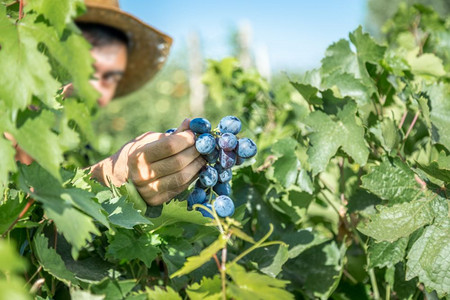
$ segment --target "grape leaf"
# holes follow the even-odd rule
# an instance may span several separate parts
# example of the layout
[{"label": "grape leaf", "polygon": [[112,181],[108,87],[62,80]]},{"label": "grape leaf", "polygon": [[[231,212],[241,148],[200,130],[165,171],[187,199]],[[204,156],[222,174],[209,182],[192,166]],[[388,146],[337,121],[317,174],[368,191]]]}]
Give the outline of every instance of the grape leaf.
[{"label": "grape leaf", "polygon": [[[49,110],[43,110],[39,116],[33,119],[28,119],[21,127],[14,131],[12,133],[20,147],[36,161],[42,166],[54,177],[61,181],[61,177],[59,173],[60,164],[63,160],[62,150],[59,145],[58,137],[52,130],[55,121],[54,116]],[[39,131],[39,135],[35,133]]]},{"label": "grape leaf", "polygon": [[107,249],[107,256],[119,260],[125,260],[130,261],[134,259],[138,259],[144,262],[147,267],[150,268],[152,262],[157,256],[160,251],[157,246],[161,243],[160,242],[157,237],[150,234],[144,234],[138,237],[137,238],[132,230],[119,230],[110,239],[110,243]]},{"label": "grape leaf", "polygon": [[212,259],[213,255],[217,253],[219,250],[223,249],[226,244],[226,240],[223,235],[219,235],[218,239],[211,244],[200,252],[199,256],[193,256],[189,257],[183,267],[171,275],[170,278],[178,277],[189,273],[200,267],[211,259]]},{"label": "grape leaf", "polygon": [[[13,172],[16,171],[16,166],[14,158],[15,150],[11,142],[3,137],[3,134],[0,134],[0,158],[1,156],[0,163],[0,187],[6,185],[8,181],[8,177],[9,172]],[[0,127],[0,132],[5,132]]]},{"label": "grape leaf", "polygon": [[78,285],[78,281],[75,277],[74,274],[68,271],[63,261],[59,255],[53,248],[49,248],[48,243],[48,239],[42,234],[38,234],[34,237],[33,242],[35,251],[34,253],[42,266],[44,270],[48,272],[59,280],[64,282],[68,285]]},{"label": "grape leaf", "polygon": [[429,95],[430,116],[432,124],[432,138],[435,143],[439,143],[446,147],[448,151],[450,149],[450,114],[448,113],[450,110],[450,101],[448,101],[448,96],[450,93],[450,85],[441,83],[426,87],[427,94]]},{"label": "grape leaf", "polygon": [[310,114],[304,122],[311,127],[313,132],[309,135],[311,146],[308,150],[309,161],[314,176],[323,171],[324,171],[329,161],[335,154],[340,147],[355,160],[358,164],[362,165],[366,164],[369,153],[364,137],[364,129],[355,115],[356,111],[356,104],[353,102],[349,102],[337,113],[338,121],[333,121],[331,117],[320,111],[315,111]]},{"label": "grape leaf", "polygon": [[92,214],[107,226],[108,224],[106,217],[101,213],[102,209],[100,205],[91,198],[92,194],[82,190],[73,189],[65,189],[61,187],[60,183],[41,167],[35,163],[28,166],[21,166],[20,169],[19,183],[21,188],[42,203],[48,218],[53,219],[58,229],[72,245],[72,254],[75,259],[80,249],[84,246],[86,241],[90,241],[92,238],[91,233],[99,234],[98,230],[95,226],[92,219],[78,210],[75,206],[85,210]]},{"label": "grape leaf", "polygon": [[189,299],[194,300],[221,300],[221,281],[220,276],[216,275],[212,278],[204,277],[200,283],[195,283],[189,286],[186,290],[187,296],[188,294]]},{"label": "grape leaf", "polygon": [[382,199],[387,200],[391,203],[398,203],[410,201],[416,198],[421,191],[421,187],[415,179],[415,173],[409,168],[410,167],[397,158],[392,159],[384,159],[380,165],[372,168],[368,174],[362,177],[362,187],[368,190]]},{"label": "grape leaf", "polygon": [[148,287],[146,287],[146,291],[147,297],[148,300],[158,300],[162,299],[167,300],[182,300],[182,298],[169,286],[165,286],[164,289],[160,287],[157,286],[153,286],[152,289]]},{"label": "grape leaf", "polygon": [[228,284],[227,289],[227,294],[236,299],[266,299],[270,300],[281,299],[294,299],[294,296],[288,292],[285,288],[289,281],[276,279],[269,276],[257,273],[252,271],[248,272],[241,266],[237,264],[227,265],[226,272],[232,278],[233,282]]},{"label": "grape leaf", "polygon": [[325,57],[321,60],[322,64],[321,69],[322,74],[330,74],[338,71],[342,73],[347,73],[355,75],[356,78],[360,78],[358,62],[356,55],[350,48],[350,45],[348,41],[344,39],[341,39],[328,47],[325,53]]},{"label": "grape leaf", "polygon": [[392,242],[376,242],[372,239],[368,248],[369,264],[368,268],[372,268],[376,267],[380,268],[387,267],[392,267],[397,263],[403,260],[408,242],[408,238],[401,238],[396,241]]},{"label": "grape leaf", "polygon": [[109,278],[105,278],[102,282],[90,286],[90,290],[95,294],[100,295],[104,295],[105,299],[112,300],[119,300],[126,299],[126,295],[131,291],[136,284],[135,280],[123,280],[119,281],[114,279]]},{"label": "grape leaf", "polygon": [[90,293],[89,291],[76,289],[72,288],[70,291],[70,298],[73,300],[103,300],[105,299],[104,295],[95,295]]},{"label": "grape leaf", "polygon": [[[0,204],[0,234],[4,233],[19,215],[27,203],[24,199],[24,194],[19,194],[15,197],[9,196],[7,200]],[[7,195],[6,193],[5,191],[5,195]]]},{"label": "grape leaf", "polygon": [[38,42],[34,36],[33,27],[33,17],[26,17],[17,23],[13,20],[8,19],[4,13],[0,11],[0,46],[0,70],[8,70],[8,76],[0,76],[0,99],[6,102],[6,107],[13,110],[24,109],[31,101],[33,94],[43,100],[48,99],[53,99],[53,97],[59,87],[59,83],[50,75],[51,69],[47,57],[38,50]]},{"label": "grape leaf", "polygon": [[272,277],[276,277],[282,270],[282,266],[285,264],[289,257],[288,254],[288,245],[277,245],[275,246],[265,247],[259,248],[253,251],[249,254],[248,259],[251,260],[252,264],[255,264],[259,270],[263,273]]},{"label": "grape leaf", "polygon": [[407,268],[406,275],[406,279],[409,280],[418,275],[420,281],[423,282],[428,290],[436,290],[439,298],[447,296],[450,290],[450,220],[447,218],[438,223],[428,226],[418,240],[415,241],[408,254]]},{"label": "grape leaf", "polygon": [[392,242],[402,237],[406,237],[419,228],[431,223],[435,215],[433,208],[433,201],[437,201],[435,195],[431,195],[429,194],[425,194],[419,199],[409,202],[405,202],[388,207],[386,206],[377,206],[378,213],[371,216],[369,222],[359,224],[358,228],[362,233],[371,237],[379,241],[387,241]]},{"label": "grape leaf", "polygon": [[286,278],[291,280],[293,286],[297,289],[301,288],[311,298],[327,299],[333,292],[339,283],[343,268],[345,250],[346,250],[344,243],[340,250],[333,240],[332,242],[324,243],[310,248],[302,253],[294,259],[287,262],[284,267]]},{"label": "grape leaf", "polygon": [[446,73],[443,66],[442,61],[440,58],[431,53],[425,53],[417,57],[417,51],[413,51],[407,56],[407,60],[411,68],[412,73],[416,75],[442,76],[444,76]]},{"label": "grape leaf", "polygon": [[207,218],[203,217],[201,213],[197,211],[187,211],[187,201],[179,201],[173,200],[168,203],[163,204],[162,212],[160,216],[156,218],[149,218],[153,224],[149,226],[150,229],[155,230],[160,228],[166,226],[180,222],[186,222],[201,225],[211,222]]},{"label": "grape leaf", "polygon": [[126,201],[126,197],[123,196],[110,199],[102,203],[103,207],[109,215],[109,220],[111,223],[124,228],[131,229],[136,225],[141,224],[152,224],[148,219],[144,217],[134,208],[132,204]]},{"label": "grape leaf", "polygon": [[27,270],[26,260],[18,254],[14,246],[14,241],[10,242],[4,239],[0,239],[0,274],[1,272],[0,281],[0,299],[26,300],[31,299],[25,282],[22,278],[22,274]]},{"label": "grape leaf", "polygon": [[25,9],[28,13],[32,10],[36,11],[43,15],[56,29],[59,35],[61,35],[66,27],[79,12],[84,9],[84,4],[83,0],[58,1],[46,0],[34,0],[27,3]]}]

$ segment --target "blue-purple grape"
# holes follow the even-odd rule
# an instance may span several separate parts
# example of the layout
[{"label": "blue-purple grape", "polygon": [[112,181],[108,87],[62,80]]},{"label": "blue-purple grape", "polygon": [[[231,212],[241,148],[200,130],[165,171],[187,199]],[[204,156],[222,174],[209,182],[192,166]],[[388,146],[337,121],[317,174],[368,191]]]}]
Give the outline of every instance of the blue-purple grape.
[{"label": "blue-purple grape", "polygon": [[215,185],[217,183],[218,179],[218,174],[216,170],[212,167],[210,166],[206,166],[204,170],[199,174],[199,179],[202,185],[206,187],[211,187]]},{"label": "blue-purple grape", "polygon": [[256,145],[251,139],[247,138],[242,138],[238,140],[238,144],[236,149],[237,155],[243,158],[250,158],[256,155],[257,151],[257,147]]},{"label": "blue-purple grape", "polygon": [[227,196],[223,195],[223,196],[216,197],[218,198],[214,201],[214,208],[218,216],[223,217],[228,217],[233,215],[235,209],[233,201]]},{"label": "blue-purple grape", "polygon": [[231,133],[235,135],[240,132],[241,128],[241,122],[237,117],[233,116],[227,116],[223,118],[222,118],[218,126],[221,133]]},{"label": "blue-purple grape", "polygon": [[200,135],[197,139],[195,143],[195,146],[198,152],[205,155],[212,153],[216,147],[216,144],[215,139],[212,135],[208,133],[205,133]]},{"label": "blue-purple grape", "polygon": [[224,133],[218,139],[217,143],[220,148],[226,151],[232,151],[236,148],[238,140],[237,139],[235,135],[231,133]]},{"label": "blue-purple grape", "polygon": [[236,157],[236,163],[235,165],[237,166],[242,165],[245,161],[247,159],[240,157],[238,154]]},{"label": "blue-purple grape", "polygon": [[218,182],[215,186],[214,184],[213,190],[220,196],[225,195],[227,196],[231,194],[231,187],[229,183],[228,182],[224,183],[222,183]]},{"label": "blue-purple grape", "polygon": [[219,176],[218,181],[223,183],[226,182],[230,181],[232,177],[232,173],[231,169],[224,169],[220,164],[215,164],[214,167],[217,171]]},{"label": "blue-purple grape", "polygon": [[218,160],[220,152],[217,148],[214,148],[214,149],[211,153],[204,155],[204,158],[209,162],[207,163],[213,164]]},{"label": "blue-purple grape", "polygon": [[236,161],[236,154],[234,151],[230,151],[220,150],[220,154],[219,158],[220,164],[224,169],[229,169],[233,167],[235,165]]},{"label": "blue-purple grape", "polygon": [[169,129],[165,132],[169,134],[173,133],[178,129],[176,128],[173,128]]},{"label": "blue-purple grape", "polygon": [[208,133],[211,131],[211,126],[210,122],[206,119],[202,118],[195,118],[190,121],[190,129],[194,132],[199,134]]},{"label": "blue-purple grape", "polygon": [[195,204],[201,204],[207,201],[206,193],[204,189],[196,187],[189,196],[188,199],[188,206],[191,207]]}]

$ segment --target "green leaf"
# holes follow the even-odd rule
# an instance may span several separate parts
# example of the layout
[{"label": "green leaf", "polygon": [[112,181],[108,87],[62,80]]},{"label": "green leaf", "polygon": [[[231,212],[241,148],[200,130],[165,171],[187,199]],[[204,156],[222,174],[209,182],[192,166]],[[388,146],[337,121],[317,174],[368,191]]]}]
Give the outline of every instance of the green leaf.
[{"label": "green leaf", "polygon": [[419,238],[413,245],[410,250],[407,257],[408,259],[407,264],[406,279],[409,280],[417,275],[419,280],[424,283],[426,289],[430,291],[435,290],[440,298],[448,295],[450,290],[450,221],[448,218],[439,223],[436,223],[427,227]]},{"label": "green leaf", "polygon": [[19,255],[15,248],[15,244],[3,239],[0,239],[0,299],[26,300],[31,299],[28,289],[27,290],[25,282],[22,278],[22,274],[27,270],[27,264],[25,259]]},{"label": "green leaf", "polygon": [[148,300],[158,300],[162,299],[167,300],[182,300],[182,298],[169,286],[165,286],[164,289],[160,287],[156,286],[155,286],[151,289],[148,287],[146,287],[146,291],[147,297]]},{"label": "green leaf", "polygon": [[133,183],[129,180],[124,185],[126,188],[128,199],[131,203],[133,203],[134,208],[139,211],[144,216],[146,212],[147,208],[147,204],[140,195]]},{"label": "green leaf", "polygon": [[448,96],[450,93],[450,85],[441,83],[435,84],[426,88],[427,93],[429,97],[430,115],[431,120],[432,124],[432,138],[435,143],[441,144],[447,148],[450,152],[450,130],[447,129],[450,128],[450,114],[448,113],[450,110],[450,101],[448,101]]},{"label": "green leaf", "polygon": [[270,246],[257,249],[253,251],[248,255],[248,259],[263,273],[272,277],[276,277],[282,270],[283,265],[285,264],[289,257],[288,252],[288,245],[277,245],[275,246]]},{"label": "green leaf", "polygon": [[138,237],[134,234],[132,230],[120,230],[110,238],[110,244],[107,248],[107,256],[121,261],[122,260],[130,261],[134,259],[138,259],[144,262],[147,267],[150,268],[153,260],[155,259],[160,251],[158,247],[157,247],[160,243],[159,239],[155,236],[150,234],[144,234]]},{"label": "green leaf", "polygon": [[153,225],[149,227],[154,230],[173,224],[181,222],[186,222],[201,225],[211,222],[207,218],[203,217],[201,213],[195,210],[189,211],[187,209],[187,201],[179,201],[173,200],[168,203],[163,204],[162,212],[159,217],[150,219]]},{"label": "green leaf", "polygon": [[141,224],[152,224],[148,219],[141,215],[139,211],[134,208],[132,204],[126,201],[126,196],[121,197],[116,197],[108,200],[102,203],[102,206],[109,215],[109,221],[113,224],[124,228],[131,229],[135,226]]},{"label": "green leaf", "polygon": [[0,234],[3,234],[15,220],[19,215],[27,203],[24,199],[23,193],[18,194],[13,197],[11,194],[5,191],[5,195],[9,196],[7,200],[0,204]]},{"label": "green leaf", "polygon": [[77,257],[79,250],[84,246],[86,241],[92,240],[91,233],[98,234],[100,233],[93,223],[93,219],[78,210],[80,209],[93,216],[106,226],[109,226],[105,216],[103,215],[101,206],[93,199],[94,195],[84,190],[73,188],[64,189],[58,181],[44,169],[35,163],[28,166],[21,166],[19,179],[20,187],[35,199],[43,203],[43,206],[48,218],[53,219],[58,229],[73,246],[72,251],[73,257]]},{"label": "green leaf", "polygon": [[442,60],[438,57],[431,53],[425,53],[419,56],[416,55],[417,51],[413,51],[410,55],[407,56],[407,60],[411,68],[412,73],[416,75],[426,75],[439,77],[440,76],[444,76],[446,73],[443,66]]},{"label": "green leaf", "polygon": [[392,159],[384,159],[381,164],[372,168],[368,174],[362,177],[362,187],[368,190],[382,199],[387,200],[391,203],[398,203],[411,201],[417,197],[421,192],[421,187],[415,179],[415,173],[403,162],[397,158]]},{"label": "green leaf", "polygon": [[59,280],[62,281],[68,285],[79,285],[78,281],[75,277],[74,274],[68,271],[63,261],[57,252],[52,248],[48,248],[48,239],[42,234],[37,234],[33,240],[35,252],[34,252],[40,264],[42,265],[43,269]]},{"label": "green leaf", "polygon": [[127,280],[119,281],[111,278],[107,278],[100,283],[90,286],[90,291],[97,295],[104,295],[105,299],[112,300],[120,300],[125,299],[127,294],[131,291],[136,284],[135,280]]},{"label": "green leaf", "polygon": [[325,57],[322,59],[322,63],[321,70],[323,74],[330,74],[338,71],[342,73],[347,73],[352,74],[356,76],[356,78],[360,78],[359,71],[358,61],[355,53],[350,49],[350,45],[348,41],[344,39],[341,39],[328,47],[325,53]]},{"label": "green leaf", "polygon": [[345,249],[344,244],[340,250],[334,241],[333,242],[321,244],[306,250],[295,259],[287,262],[284,268],[288,279],[291,279],[293,286],[297,289],[302,289],[311,298],[327,299],[333,292],[339,283],[343,268]]},{"label": "green leaf", "polygon": [[26,11],[30,12],[32,10],[44,15],[44,16],[57,30],[60,36],[65,28],[80,11],[80,10],[84,9],[84,2],[81,0],[57,1],[45,0],[33,0],[25,6]]},{"label": "green leaf", "polygon": [[311,231],[310,229],[301,229],[294,232],[288,232],[281,236],[281,240],[289,245],[289,250],[288,252],[290,260],[298,256],[303,252],[315,246],[322,244],[329,239],[321,235]]},{"label": "green leaf", "polygon": [[59,146],[58,137],[52,130],[55,121],[55,117],[49,110],[43,110],[39,116],[33,119],[29,118],[23,125],[12,133],[20,147],[52,175],[55,179],[62,180],[59,171],[60,165],[63,160],[62,150]]},{"label": "green leaf", "polygon": [[171,275],[170,278],[178,277],[187,274],[200,267],[211,259],[212,259],[213,255],[217,253],[220,250],[224,248],[226,244],[226,240],[223,235],[219,235],[218,239],[211,244],[200,252],[199,256],[193,256],[189,257],[183,267],[176,272]]},{"label": "green leaf", "polygon": [[10,20],[4,13],[0,13],[0,45],[2,46],[0,50],[0,70],[8,70],[8,76],[0,76],[0,99],[5,101],[7,108],[14,110],[25,109],[31,102],[33,94],[43,100],[48,99],[52,99],[59,87],[59,83],[50,75],[51,69],[47,57],[38,50],[38,42],[34,35],[35,26],[33,17],[28,16],[15,24],[15,20]]},{"label": "green leaf", "polygon": [[421,165],[420,163],[416,162],[417,166],[426,173],[430,176],[438,179],[441,180],[446,183],[450,183],[450,167],[444,166],[445,165],[440,165],[439,161],[433,161],[428,165]]},{"label": "green leaf", "polygon": [[349,34],[349,37],[352,43],[355,45],[357,52],[356,52],[360,66],[365,66],[365,62],[378,63],[383,59],[385,51],[386,51],[386,47],[381,46],[375,42],[373,38],[367,33],[362,33],[362,28],[360,25],[356,30]]},{"label": "green leaf", "polygon": [[305,84],[291,81],[292,86],[298,91],[307,102],[313,105],[318,105],[322,104],[322,100],[317,96],[317,94],[319,90],[315,87],[308,84]]},{"label": "green leaf", "polygon": [[311,147],[307,151],[309,157],[309,161],[314,176],[323,171],[324,171],[329,161],[336,153],[340,147],[355,160],[358,164],[362,165],[366,164],[369,153],[364,137],[364,129],[355,115],[356,111],[356,104],[353,102],[348,102],[337,114],[338,120],[334,121],[330,116],[320,111],[315,111],[310,114],[304,122],[314,131],[309,135]]},{"label": "green leaf", "polygon": [[80,129],[84,136],[94,148],[98,148],[98,142],[96,133],[95,133],[91,123],[89,120],[91,119],[89,109],[84,103],[80,103],[73,99],[64,99],[64,110],[65,114],[69,120],[75,121]]},{"label": "green leaf", "polygon": [[232,278],[233,282],[228,284],[227,289],[227,295],[231,296],[231,298],[240,299],[265,299],[269,300],[288,299],[294,299],[294,296],[288,292],[285,288],[289,281],[281,280],[255,272],[248,272],[241,266],[237,264],[227,265],[226,270],[227,274]]},{"label": "green leaf", "polygon": [[[15,155],[15,150],[10,141],[3,138],[3,132],[0,136],[0,157],[3,159],[0,159],[0,188],[8,183],[9,173],[16,171],[16,166],[14,157]],[[0,128],[1,130],[1,125]]]},{"label": "green leaf", "polygon": [[190,300],[220,300],[222,295],[221,294],[221,280],[219,276],[220,275],[216,275],[212,278],[208,278],[204,277],[200,283],[195,283],[187,287],[186,292]]},{"label": "green leaf", "polygon": [[393,242],[402,237],[406,237],[418,229],[432,222],[434,218],[435,214],[433,210],[433,201],[437,201],[435,194],[430,193],[422,195],[419,199],[409,202],[400,203],[389,207],[383,206],[377,206],[378,213],[371,216],[369,222],[359,224],[358,228],[362,233],[380,241],[386,241]]},{"label": "green leaf", "polygon": [[378,140],[382,147],[389,153],[396,149],[397,149],[398,145],[401,140],[401,137],[398,129],[393,120],[389,118],[385,118],[374,126],[369,129],[371,133],[373,133]]},{"label": "green leaf", "polygon": [[288,188],[296,182],[298,174],[300,167],[300,162],[294,152],[290,155],[283,156],[277,159],[273,165],[274,172],[273,174],[275,179],[280,183],[286,188]]},{"label": "green leaf", "polygon": [[376,242],[373,240],[370,242],[368,250],[369,262],[369,268],[373,268],[376,267],[381,268],[386,267],[390,267],[394,266],[397,262],[403,261],[405,255],[405,251],[408,243],[408,238],[401,238],[396,241],[392,242]]}]

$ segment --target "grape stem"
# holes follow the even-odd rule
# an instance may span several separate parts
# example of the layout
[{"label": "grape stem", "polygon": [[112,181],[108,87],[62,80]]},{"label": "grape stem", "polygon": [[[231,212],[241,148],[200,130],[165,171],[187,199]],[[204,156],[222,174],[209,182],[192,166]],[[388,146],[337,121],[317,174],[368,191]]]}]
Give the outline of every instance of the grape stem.
[{"label": "grape stem", "polygon": [[22,19],[24,15],[23,12],[24,0],[20,0],[19,3],[19,20],[21,20]]}]

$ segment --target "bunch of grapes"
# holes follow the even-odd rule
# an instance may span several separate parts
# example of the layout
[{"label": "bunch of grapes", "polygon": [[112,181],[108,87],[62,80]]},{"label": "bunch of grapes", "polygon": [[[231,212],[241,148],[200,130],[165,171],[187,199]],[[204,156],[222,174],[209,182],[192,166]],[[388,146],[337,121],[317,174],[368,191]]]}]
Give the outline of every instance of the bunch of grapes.
[{"label": "bunch of grapes", "polygon": [[[190,128],[196,135],[196,141],[195,145],[198,152],[201,153],[208,163],[200,173],[194,189],[188,198],[188,206],[191,207],[195,204],[201,204],[212,210],[213,205],[218,216],[223,217],[232,216],[235,209],[233,200],[229,196],[231,192],[230,182],[232,178],[232,174],[231,167],[242,164],[245,160],[255,156],[257,152],[256,144],[250,138],[242,138],[238,139],[236,136],[241,130],[241,122],[237,117],[231,116],[225,116],[220,122],[217,128],[211,131],[211,124],[207,119],[201,118],[192,119],[190,123]],[[198,208],[204,217],[214,218],[206,209]]]}]

